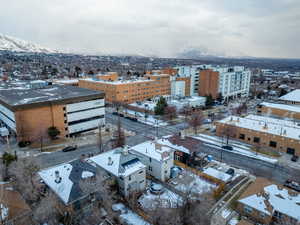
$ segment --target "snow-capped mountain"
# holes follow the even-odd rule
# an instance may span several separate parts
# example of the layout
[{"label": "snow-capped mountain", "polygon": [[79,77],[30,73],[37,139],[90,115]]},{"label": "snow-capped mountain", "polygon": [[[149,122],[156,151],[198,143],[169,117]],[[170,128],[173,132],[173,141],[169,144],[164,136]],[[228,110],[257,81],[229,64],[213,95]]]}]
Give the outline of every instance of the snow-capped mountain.
[{"label": "snow-capped mountain", "polygon": [[60,53],[56,50],[53,50],[39,45],[13,37],[8,36],[6,35],[0,34],[0,50],[12,51],[17,52],[27,52],[46,53]]},{"label": "snow-capped mountain", "polygon": [[177,58],[195,59],[206,57],[225,57],[225,55],[223,54],[217,53],[209,50],[205,48],[193,47],[188,47],[179,51],[177,55]]}]

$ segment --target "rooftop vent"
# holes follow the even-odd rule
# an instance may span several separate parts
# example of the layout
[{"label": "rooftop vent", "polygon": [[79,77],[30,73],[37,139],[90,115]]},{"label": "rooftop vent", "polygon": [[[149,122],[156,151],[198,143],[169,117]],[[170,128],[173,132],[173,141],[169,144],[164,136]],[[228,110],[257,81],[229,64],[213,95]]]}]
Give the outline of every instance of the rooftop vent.
[{"label": "rooftop vent", "polygon": [[62,178],[60,176],[59,171],[55,171],[55,183],[59,184],[60,183],[61,183]]},{"label": "rooftop vent", "polygon": [[112,165],[113,163],[113,161],[111,157],[108,157],[108,165]]}]

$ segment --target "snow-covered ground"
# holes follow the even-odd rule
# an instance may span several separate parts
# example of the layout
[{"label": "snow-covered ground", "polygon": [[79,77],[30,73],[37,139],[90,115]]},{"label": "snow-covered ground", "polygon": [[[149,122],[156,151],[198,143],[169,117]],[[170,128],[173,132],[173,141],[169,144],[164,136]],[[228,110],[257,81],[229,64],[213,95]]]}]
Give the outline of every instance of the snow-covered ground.
[{"label": "snow-covered ground", "polygon": [[219,149],[225,151],[229,151],[238,154],[244,155],[248,157],[255,158],[260,160],[265,161],[272,163],[276,163],[278,160],[274,158],[268,157],[261,154],[252,152],[249,145],[245,144],[245,145],[240,144],[242,143],[235,142],[231,142],[231,146],[233,147],[233,150],[228,150],[221,148],[225,141],[222,141],[222,138],[219,137],[202,134],[198,135],[200,136],[194,136],[194,138],[198,139],[204,142],[205,145],[215,147],[213,148]]},{"label": "snow-covered ground", "polygon": [[182,204],[182,198],[178,195],[171,191],[165,188],[162,194],[154,194],[149,191],[151,190],[148,190],[140,197],[138,201],[143,209],[153,210],[159,207],[162,208],[176,208]]},{"label": "snow-covered ground", "polygon": [[201,194],[209,192],[216,188],[216,185],[208,182],[197,175],[189,171],[185,170],[183,170],[183,172],[177,177],[172,179],[169,183],[175,188],[180,191],[184,193],[189,193],[193,196],[190,196],[196,198]]},{"label": "snow-covered ground", "polygon": [[156,118],[149,114],[147,117],[148,118],[145,118],[145,114],[141,112],[137,112],[132,110],[126,110],[125,112],[136,117],[137,118],[139,122],[150,125],[155,127],[159,127],[168,125],[168,123],[161,120],[157,120]]},{"label": "snow-covered ground", "polygon": [[124,205],[121,203],[117,203],[112,206],[112,209],[115,211],[120,211],[120,220],[124,223],[128,225],[151,225],[151,224],[147,222],[141,217],[129,209]]}]

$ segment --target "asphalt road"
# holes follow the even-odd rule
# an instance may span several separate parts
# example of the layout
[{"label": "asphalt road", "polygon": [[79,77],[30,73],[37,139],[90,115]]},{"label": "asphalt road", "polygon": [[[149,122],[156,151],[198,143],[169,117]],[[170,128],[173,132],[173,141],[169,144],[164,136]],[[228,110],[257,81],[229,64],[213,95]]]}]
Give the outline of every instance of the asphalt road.
[{"label": "asphalt road", "polygon": [[[211,155],[218,160],[242,169],[244,169],[258,176],[262,176],[276,181],[282,184],[287,179],[293,179],[299,171],[284,167],[274,164],[256,159],[233,153],[229,151],[221,151],[217,148],[210,147],[205,145],[201,145],[199,146],[194,146],[200,151]],[[158,134],[159,137],[180,132],[180,130],[187,124],[168,125],[170,126],[156,128],[149,125],[129,120],[121,117],[121,125],[128,130],[136,132],[136,135],[126,138],[126,144],[132,146],[151,139]],[[80,157],[83,154],[98,154],[99,150],[97,146],[85,146],[71,152],[63,152],[59,151],[54,153],[44,154],[37,156],[42,168],[53,166],[60,163],[67,162]],[[116,124],[118,119],[116,115],[108,114],[106,116],[106,122]]]}]

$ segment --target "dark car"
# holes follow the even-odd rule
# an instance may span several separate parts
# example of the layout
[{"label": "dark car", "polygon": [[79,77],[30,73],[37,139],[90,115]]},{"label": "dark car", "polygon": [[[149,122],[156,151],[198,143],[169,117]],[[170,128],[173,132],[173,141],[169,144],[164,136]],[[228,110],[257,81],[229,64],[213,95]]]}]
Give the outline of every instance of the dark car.
[{"label": "dark car", "polygon": [[111,114],[115,115],[118,115],[118,112],[114,112]]},{"label": "dark car", "polygon": [[233,176],[235,172],[233,168],[229,168],[226,172],[226,174],[228,174],[232,176]]},{"label": "dark car", "polygon": [[77,149],[77,145],[73,146],[68,146],[62,149],[63,152],[66,152],[73,151]]},{"label": "dark car", "polygon": [[291,159],[291,161],[296,162],[298,161],[299,157],[300,156],[294,155],[293,155]]},{"label": "dark car", "polygon": [[300,192],[300,184],[294,181],[290,180],[286,180],[284,184],[284,186],[288,187],[296,191]]},{"label": "dark car", "polygon": [[222,148],[228,150],[232,151],[233,149],[233,147],[228,145],[224,145],[223,147],[222,145]]}]

